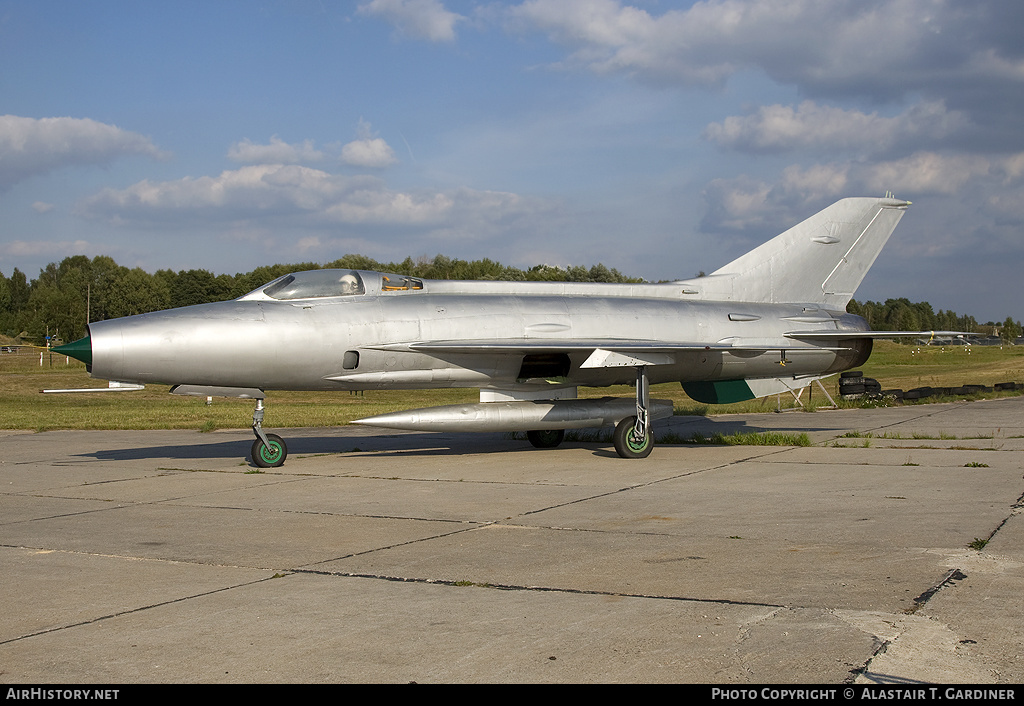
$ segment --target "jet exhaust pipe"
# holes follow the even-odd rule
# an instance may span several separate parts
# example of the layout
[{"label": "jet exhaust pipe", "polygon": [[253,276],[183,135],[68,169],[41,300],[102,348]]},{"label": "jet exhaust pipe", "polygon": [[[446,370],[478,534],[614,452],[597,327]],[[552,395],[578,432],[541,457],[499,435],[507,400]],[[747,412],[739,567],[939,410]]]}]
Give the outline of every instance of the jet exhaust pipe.
[{"label": "jet exhaust pipe", "polygon": [[[451,431],[476,432],[580,429],[613,426],[623,419],[636,415],[636,402],[632,399],[608,397],[593,399],[484,402],[426,408],[395,412],[357,420],[351,423],[378,427],[422,431]],[[648,406],[648,413],[651,419],[660,419],[672,416],[674,406],[670,400],[651,400]]]}]

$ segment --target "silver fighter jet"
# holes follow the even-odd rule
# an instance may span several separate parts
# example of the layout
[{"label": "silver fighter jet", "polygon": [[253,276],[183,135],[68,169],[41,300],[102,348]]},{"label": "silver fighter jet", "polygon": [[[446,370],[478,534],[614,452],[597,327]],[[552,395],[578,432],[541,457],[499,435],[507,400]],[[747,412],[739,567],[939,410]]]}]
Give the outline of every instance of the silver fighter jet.
[{"label": "silver fighter jet", "polygon": [[[624,458],[645,458],[652,450],[651,420],[672,414],[671,404],[648,399],[648,384],[678,381],[689,396],[706,403],[733,402],[801,388],[815,380],[865,363],[874,339],[894,332],[870,332],[864,319],[845,313],[845,307],[910,203],[888,198],[845,198],[705,277],[659,284],[623,284],[425,280],[402,275],[350,270],[320,270],[291,273],[237,299],[91,323],[85,338],[55,349],[85,362],[92,376],[116,382],[119,388],[155,383],[172,385],[173,394],[254,398],[252,462],[261,467],[279,466],[288,455],[283,439],[262,429],[265,392],[275,390],[353,390],[470,387],[480,389],[480,402],[391,413],[357,421],[365,425],[418,430],[525,431],[534,447],[557,447],[566,429],[613,426],[616,452]],[[578,386],[600,386],[635,384],[635,399],[576,399]]]}]

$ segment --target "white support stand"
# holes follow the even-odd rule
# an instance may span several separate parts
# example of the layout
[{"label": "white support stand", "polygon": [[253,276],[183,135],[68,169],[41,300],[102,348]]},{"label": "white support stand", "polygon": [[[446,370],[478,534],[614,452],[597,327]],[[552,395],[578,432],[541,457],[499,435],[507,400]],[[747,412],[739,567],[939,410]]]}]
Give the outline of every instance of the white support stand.
[{"label": "white support stand", "polygon": [[[816,383],[821,391],[830,402],[830,407],[822,407],[822,409],[835,409],[839,407],[834,400],[824,387],[819,379],[815,378],[810,385],[795,390],[787,386],[788,391],[799,406],[800,409],[805,409],[801,399],[802,393],[805,389],[809,389],[812,385]],[[781,409],[781,392],[777,396],[777,412],[790,411]]]}]

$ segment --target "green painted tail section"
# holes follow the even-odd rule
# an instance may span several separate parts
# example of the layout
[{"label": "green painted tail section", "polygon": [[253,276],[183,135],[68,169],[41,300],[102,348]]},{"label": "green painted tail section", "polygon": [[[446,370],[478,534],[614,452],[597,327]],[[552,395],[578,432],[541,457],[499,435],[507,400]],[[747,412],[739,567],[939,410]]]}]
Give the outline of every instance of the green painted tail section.
[{"label": "green painted tail section", "polygon": [[696,401],[708,404],[726,404],[754,399],[755,395],[745,380],[740,380],[715,381],[711,382],[707,381],[690,382],[682,383],[683,390],[690,397]]}]

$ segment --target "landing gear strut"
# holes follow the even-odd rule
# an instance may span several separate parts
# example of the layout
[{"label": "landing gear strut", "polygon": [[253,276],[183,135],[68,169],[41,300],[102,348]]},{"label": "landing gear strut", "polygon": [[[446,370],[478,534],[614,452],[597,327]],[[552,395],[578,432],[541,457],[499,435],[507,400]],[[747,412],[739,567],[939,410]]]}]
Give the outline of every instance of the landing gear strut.
[{"label": "landing gear strut", "polygon": [[253,417],[253,423],[252,428],[256,438],[251,447],[251,456],[254,464],[261,468],[279,467],[283,464],[287,456],[287,448],[283,439],[278,435],[265,433],[262,429],[262,423],[264,415],[263,399],[257,399]]},{"label": "landing gear strut", "polygon": [[637,414],[633,417],[626,417],[617,424],[613,436],[615,449],[620,457],[628,459],[637,459],[649,456],[654,446],[654,441],[648,413],[649,399],[649,385],[644,365],[637,367],[636,404]]}]

